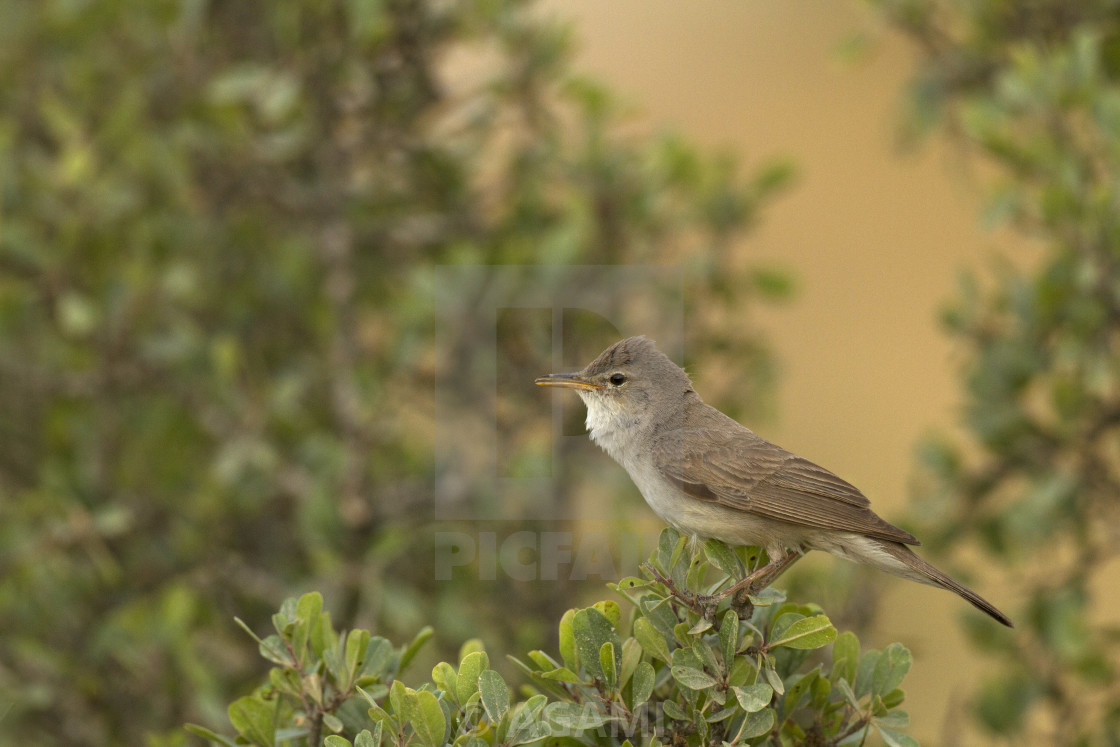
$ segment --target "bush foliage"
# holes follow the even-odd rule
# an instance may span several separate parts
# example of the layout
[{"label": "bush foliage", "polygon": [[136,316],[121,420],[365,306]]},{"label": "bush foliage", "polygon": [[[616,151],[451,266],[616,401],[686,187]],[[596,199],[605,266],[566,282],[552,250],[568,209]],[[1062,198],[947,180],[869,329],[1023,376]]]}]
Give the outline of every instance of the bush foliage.
[{"label": "bush foliage", "polygon": [[[257,640],[261,655],[274,664],[267,684],[230,704],[229,715],[241,743],[264,747],[323,743],[326,747],[425,746],[605,745],[812,744],[862,744],[873,729],[890,745],[917,745],[899,729],[908,725],[900,685],[912,662],[910,652],[899,644],[863,653],[854,633],[838,633],[819,607],[786,602],[783,591],[764,589],[739,610],[729,598],[703,614],[694,609],[696,595],[709,594],[741,577],[757,553],[708,540],[702,551],[689,555],[686,538],[667,528],[644,570],[646,578],[628,577],[610,586],[628,601],[624,607],[612,599],[564,613],[559,623],[559,652],[530,651],[526,661],[510,656],[515,678],[528,683],[514,693],[476,639],[465,643],[457,664],[438,662],[428,682],[406,677],[406,668],[432,633],[429,627],[399,649],[363,629],[337,634],[317,592],[287,600],[272,620],[277,633]],[[230,747],[236,743],[201,726],[190,726],[195,733]],[[831,646],[829,660],[819,655]]]}]

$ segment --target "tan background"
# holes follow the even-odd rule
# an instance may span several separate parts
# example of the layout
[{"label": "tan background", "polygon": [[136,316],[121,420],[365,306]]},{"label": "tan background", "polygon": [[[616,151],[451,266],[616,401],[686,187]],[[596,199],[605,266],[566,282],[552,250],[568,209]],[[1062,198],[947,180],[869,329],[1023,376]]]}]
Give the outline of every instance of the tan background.
[{"label": "tan background", "polygon": [[[953,347],[936,322],[940,305],[953,296],[959,267],[981,267],[994,249],[1016,252],[1014,237],[989,233],[979,226],[980,194],[952,146],[934,141],[917,152],[903,152],[896,146],[904,84],[915,63],[906,41],[888,34],[874,16],[854,0],[710,0],[698,4],[667,0],[551,0],[548,11],[575,22],[577,69],[603,81],[640,111],[643,128],[680,130],[694,143],[739,150],[748,165],[782,154],[794,159],[800,176],[795,186],[768,209],[745,250],[792,270],[799,289],[794,304],[765,314],[764,326],[781,362],[776,419],[755,426],[765,436],[828,467],[862,488],[882,515],[896,518],[904,512],[916,441],[927,431],[952,428],[958,402]],[[982,674],[982,661],[960,669],[961,658],[946,653],[964,644],[955,622],[964,604],[947,593],[882,577],[889,586],[881,628],[865,643],[878,647],[899,639],[912,649],[917,660],[905,684],[915,737],[935,742],[954,705],[953,690],[970,689]],[[839,46],[856,31],[872,32],[881,42],[857,64],[843,61]],[[1005,610],[1016,607],[989,577],[975,586]],[[804,563],[841,562],[811,555]]]}]

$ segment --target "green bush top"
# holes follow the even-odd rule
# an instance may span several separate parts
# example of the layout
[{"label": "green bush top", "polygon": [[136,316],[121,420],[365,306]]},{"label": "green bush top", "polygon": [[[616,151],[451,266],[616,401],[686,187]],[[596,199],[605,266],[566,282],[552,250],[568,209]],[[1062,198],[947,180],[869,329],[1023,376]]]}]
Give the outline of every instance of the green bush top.
[{"label": "green bush top", "polygon": [[[916,745],[916,740],[897,730],[909,724],[899,687],[913,660],[903,645],[862,652],[853,632],[839,634],[819,606],[792,603],[777,589],[767,589],[738,603],[732,597],[705,608],[695,600],[727,586],[745,572],[749,555],[712,540],[690,554],[686,538],[667,528],[643,571],[646,578],[629,577],[610,585],[627,603],[605,600],[586,608],[568,610],[559,621],[559,652],[530,651],[525,660],[508,657],[526,682],[513,692],[476,639],[463,645],[457,666],[440,661],[426,681],[405,676],[407,667],[433,631],[426,627],[407,645],[397,647],[365,630],[337,633],[317,591],[286,602],[272,620],[277,633],[257,639],[261,655],[273,663],[267,683],[229,705],[229,718],[238,734],[235,741],[193,724],[187,729],[220,744],[353,746],[404,745],[475,747],[542,745],[861,744],[873,728],[888,745]],[[820,654],[831,645],[831,658]]]}]

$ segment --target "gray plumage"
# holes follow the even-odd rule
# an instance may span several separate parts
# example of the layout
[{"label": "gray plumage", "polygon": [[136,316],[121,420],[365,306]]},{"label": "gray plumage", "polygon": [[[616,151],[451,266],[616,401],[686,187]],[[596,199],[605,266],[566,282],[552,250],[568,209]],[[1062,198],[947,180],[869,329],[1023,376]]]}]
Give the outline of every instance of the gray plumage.
[{"label": "gray plumage", "polygon": [[1011,621],[987,601],[917,556],[908,546],[921,544],[913,535],[883,520],[871,510],[869,500],[856,488],[829,471],[766,440],[702,401],[685,372],[644,337],[630,337],[611,346],[579,373],[542,376],[537,384],[574,388],[588,406],[587,423],[591,438],[626,469],[655,513],[684,534],[697,539],[715,538],[733,545],[761,545],[774,560],[788,551],[823,550],[847,559],[868,564],[907,579],[951,590],[1000,622],[1011,627]]}]

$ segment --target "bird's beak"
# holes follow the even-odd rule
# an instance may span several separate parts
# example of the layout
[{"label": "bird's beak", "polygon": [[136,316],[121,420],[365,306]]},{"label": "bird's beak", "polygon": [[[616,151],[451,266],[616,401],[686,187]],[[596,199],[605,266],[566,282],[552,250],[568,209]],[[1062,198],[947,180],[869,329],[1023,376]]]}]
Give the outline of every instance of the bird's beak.
[{"label": "bird's beak", "polygon": [[539,386],[569,388],[584,390],[600,390],[604,387],[586,380],[576,373],[570,373],[568,374],[549,374],[535,379],[535,383]]}]

